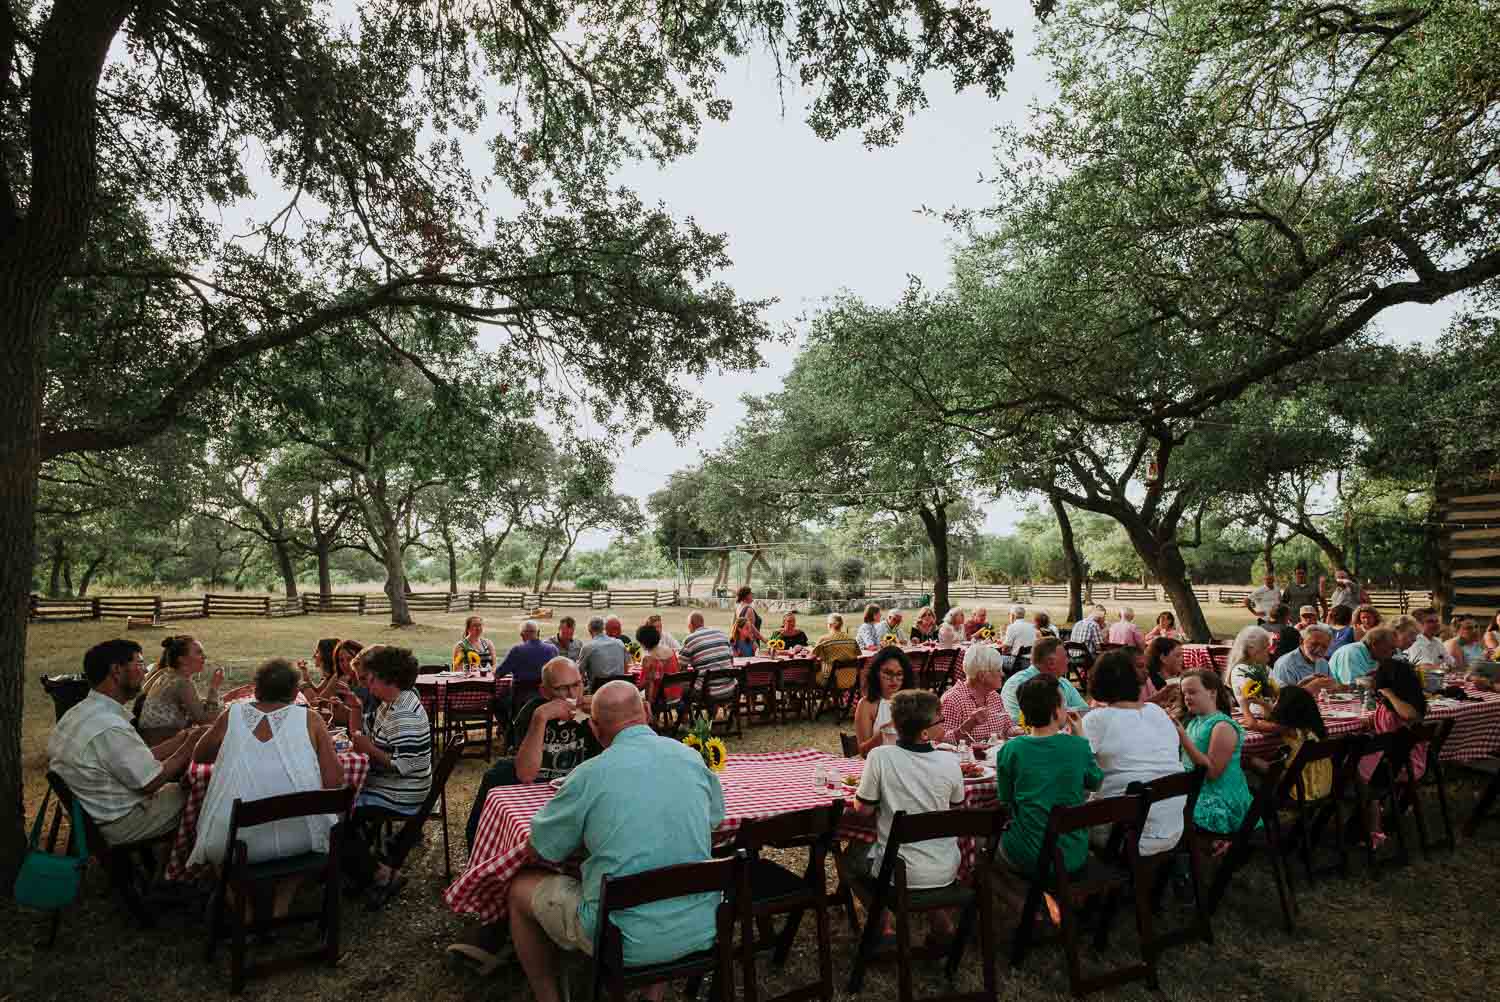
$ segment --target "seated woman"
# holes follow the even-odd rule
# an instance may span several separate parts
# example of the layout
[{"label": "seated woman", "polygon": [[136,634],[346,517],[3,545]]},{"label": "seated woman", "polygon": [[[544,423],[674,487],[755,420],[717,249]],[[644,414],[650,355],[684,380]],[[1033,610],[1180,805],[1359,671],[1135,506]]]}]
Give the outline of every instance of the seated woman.
[{"label": "seated woman", "polygon": [[192,679],[205,669],[205,657],[202,645],[188,634],[163,638],[161,659],[145,680],[138,703],[137,715],[140,734],[147,745],[155,745],[194,725],[211,723],[220,711],[219,691],[224,679],[223,669],[216,669],[209,680],[206,695],[200,698]]},{"label": "seated woman", "polygon": [[[188,860],[189,865],[224,864],[231,811],[235,800],[254,800],[292,793],[339,788],[345,780],[330,736],[320,716],[295,702],[299,673],[286,659],[272,658],[255,672],[255,699],[227,707],[195,746],[194,761],[215,763],[199,816],[196,840]],[[328,852],[330,831],[339,818],[333,815],[317,815],[263,824],[240,832],[251,864],[313,852]],[[274,914],[285,915],[297,883],[285,880],[276,887]]]},{"label": "seated woman", "polygon": [[938,629],[938,643],[943,646],[954,646],[965,640],[965,614],[961,608],[955,607],[949,611],[942,626]]},{"label": "seated woman", "polygon": [[756,653],[756,639],[758,631],[753,621],[747,617],[738,620],[734,623],[733,652],[735,657],[753,657]]},{"label": "seated woman", "polygon": [[1362,640],[1365,634],[1382,623],[1382,617],[1379,611],[1372,605],[1364,604],[1359,606],[1355,612],[1352,622],[1353,630],[1353,639],[1357,641]]},{"label": "seated woman", "polygon": [[[1315,694],[1301,686],[1283,687],[1270,714],[1270,721],[1281,729],[1281,743],[1287,748],[1287,761],[1289,765],[1308,741],[1327,741],[1326,727]],[[1333,762],[1325,759],[1309,765],[1303,769],[1301,788],[1293,794],[1307,801],[1321,800],[1331,792],[1333,773]]]},{"label": "seated woman", "polygon": [[1484,648],[1488,652],[1500,649],[1500,610],[1495,615],[1485,630],[1482,641]]},{"label": "seated woman", "polygon": [[832,673],[836,662],[859,659],[860,655],[859,647],[852,638],[843,632],[844,621],[841,615],[834,613],[827,616],[828,633],[819,639],[813,651],[814,655],[821,663],[817,678],[818,684],[823,684]]},{"label": "seated woman", "polygon": [[309,699],[317,701],[339,700],[344,689],[357,692],[368,710],[372,701],[367,691],[359,692],[362,687],[357,673],[353,667],[354,658],[364,649],[364,644],[352,639],[342,639],[334,648],[331,660],[331,671],[326,671]]},{"label": "seated woman", "polygon": [[661,643],[675,651],[680,650],[681,644],[665,627],[661,615],[653,613],[645,619],[643,625],[649,625],[656,629],[661,637]]},{"label": "seated woman", "polygon": [[912,643],[936,642],[939,634],[936,615],[932,607],[925,607],[918,613],[910,631],[910,639]]},{"label": "seated woman", "polygon": [[453,649],[452,664],[456,671],[476,666],[482,670],[492,670],[495,665],[495,651],[492,643],[484,635],[484,620],[478,616],[471,616],[466,619],[464,635]]},{"label": "seated woman", "polygon": [[774,632],[772,638],[774,640],[781,640],[787,650],[799,647],[806,647],[810,646],[809,640],[805,632],[798,628],[797,621],[797,615],[795,611],[789,611],[784,615],[781,628]]},{"label": "seated woman", "polygon": [[[373,837],[364,830],[370,823],[420,812],[434,777],[429,720],[414,686],[419,666],[410,649],[382,646],[361,661],[369,676],[369,689],[380,704],[368,733],[361,728],[362,716],[351,713],[349,734],[354,750],[370,756],[370,775],[355,802],[354,823],[343,828],[348,834],[341,851],[341,862],[354,890],[371,890],[370,907],[378,910],[405,885],[405,878],[375,857]],[[351,711],[359,705],[353,693],[344,696]]]},{"label": "seated woman", "polygon": [[1229,684],[1245,725],[1252,730],[1260,730],[1258,718],[1267,716],[1270,704],[1275,700],[1276,686],[1269,676],[1271,634],[1259,626],[1252,625],[1241,628],[1234,641],[1227,660],[1230,667]]},{"label": "seated woman", "polygon": [[867,756],[872,749],[895,739],[895,731],[891,721],[892,698],[897,692],[915,688],[912,666],[906,654],[897,647],[885,647],[875,655],[867,672],[865,685],[861,700],[855,708],[854,725],[860,756]]},{"label": "seated woman", "polygon": [[[1381,661],[1374,672],[1373,688],[1378,697],[1373,730],[1378,734],[1390,733],[1421,723],[1428,709],[1427,701],[1420,676],[1407,660],[1392,657]],[[1390,767],[1379,753],[1362,757],[1359,766],[1360,777],[1367,785],[1382,775],[1391,780]],[[1380,802],[1372,798],[1366,819],[1367,832],[1377,848],[1384,840]],[[1424,776],[1428,755],[1427,743],[1423,742],[1413,746],[1406,767],[1413,779],[1420,780]]]},{"label": "seated woman", "polygon": [[1038,610],[1033,613],[1033,623],[1037,631],[1038,637],[1045,636],[1058,637],[1057,629],[1051,624],[1050,616],[1046,611]]},{"label": "seated woman", "polygon": [[1180,643],[1186,640],[1185,634],[1177,627],[1174,613],[1169,610],[1161,613],[1156,617],[1155,626],[1144,636],[1144,641],[1148,646],[1155,638],[1164,637],[1175,640]]},{"label": "seated woman", "polygon": [[[1106,797],[1123,794],[1130,782],[1145,782],[1181,772],[1177,726],[1161,707],[1143,700],[1133,652],[1119,649],[1099,656],[1089,676],[1089,696],[1100,705],[1082,719],[1082,735],[1088,740],[1104,778],[1095,796]],[[1140,847],[1142,855],[1153,855],[1173,849],[1182,835],[1185,797],[1154,803],[1141,834]],[[1092,833],[1096,844],[1105,845],[1110,834],[1107,826]]]},{"label": "seated woman", "polygon": [[1328,620],[1327,624],[1333,631],[1333,638],[1327,651],[1330,656],[1341,647],[1353,642],[1357,639],[1352,624],[1353,611],[1348,606],[1337,605],[1330,608],[1327,616]]},{"label": "seated woman", "polygon": [[[635,638],[641,649],[641,683],[647,707],[654,706],[658,695],[658,688],[663,677],[680,671],[677,651],[667,645],[661,633],[648,622],[637,629]],[[673,685],[660,695],[668,701],[680,700],[684,686]]]},{"label": "seated woman", "polygon": [[1005,660],[997,646],[986,643],[976,643],[965,651],[962,666],[964,681],[949,688],[940,699],[945,726],[944,740],[953,743],[998,737],[1007,738],[1023,733],[1007,712],[999,690],[1004,682],[1003,667]]},{"label": "seated woman", "polygon": [[866,650],[878,647],[884,635],[885,629],[881,617],[881,607],[874,604],[868,604],[864,610],[862,623],[857,629],[855,639],[860,648]]},{"label": "seated woman", "polygon": [[1173,638],[1163,636],[1149,642],[1145,657],[1145,673],[1155,690],[1149,701],[1162,707],[1172,719],[1179,720],[1182,714],[1182,703],[1180,689],[1182,671],[1183,645]]},{"label": "seated woman", "polygon": [[974,610],[972,615],[968,616],[963,624],[964,639],[972,639],[982,630],[989,627],[987,609],[981,607]]},{"label": "seated woman", "polygon": [[319,681],[316,685],[312,680],[309,669],[309,663],[303,659],[296,662],[300,675],[299,687],[303,692],[306,699],[311,700],[317,697],[320,686],[333,675],[336,649],[341,642],[339,638],[322,638],[316,644],[312,659],[312,666],[317,668],[319,673]]},{"label": "seated woman", "polygon": [[1456,670],[1472,672],[1477,671],[1476,665],[1483,663],[1488,658],[1479,636],[1478,625],[1472,617],[1462,616],[1455,620],[1456,635],[1444,642],[1444,648]]},{"label": "seated woman", "polygon": [[1188,723],[1178,727],[1184,767],[1205,769],[1206,775],[1194,812],[1194,824],[1206,833],[1225,839],[1232,837],[1243,823],[1252,801],[1250,790],[1241,764],[1244,730],[1230,716],[1233,706],[1229,690],[1216,671],[1200,670],[1186,673],[1180,686]]}]

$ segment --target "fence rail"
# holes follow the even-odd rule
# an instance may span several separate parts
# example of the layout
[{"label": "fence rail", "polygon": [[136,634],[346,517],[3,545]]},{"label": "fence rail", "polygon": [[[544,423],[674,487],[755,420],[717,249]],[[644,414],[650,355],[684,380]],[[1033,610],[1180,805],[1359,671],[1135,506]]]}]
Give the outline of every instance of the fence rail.
[{"label": "fence rail", "polygon": [[[37,595],[29,596],[28,619],[33,622],[70,622],[113,618],[138,619],[158,623],[197,618],[228,617],[276,618],[311,614],[388,615],[392,609],[389,597],[383,593],[363,594],[304,594],[293,599],[263,595],[207,593],[199,597],[128,596],[110,595],[86,598],[49,598]],[[545,606],[572,609],[604,609],[614,607],[656,607],[677,605],[680,596],[676,589],[623,589],[591,592],[568,590],[544,592],[413,592],[406,596],[409,608],[415,612],[457,613],[491,608],[532,609]]]}]

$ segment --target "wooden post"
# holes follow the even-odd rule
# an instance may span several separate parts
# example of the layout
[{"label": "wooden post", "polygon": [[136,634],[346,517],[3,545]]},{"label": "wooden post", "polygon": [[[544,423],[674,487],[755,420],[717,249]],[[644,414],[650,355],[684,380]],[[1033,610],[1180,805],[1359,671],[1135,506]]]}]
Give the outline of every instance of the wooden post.
[{"label": "wooden post", "polygon": [[205,593],[202,602],[202,614],[204,618],[208,618],[210,615],[210,597],[208,593]]},{"label": "wooden post", "polygon": [[362,616],[366,615],[366,596],[362,594],[359,597],[358,614]]},{"label": "wooden post", "polygon": [[163,607],[163,601],[161,596],[153,596],[153,622],[160,623],[161,619]]},{"label": "wooden post", "polygon": [[91,618],[97,620],[101,618],[100,600],[97,596],[91,599]]}]

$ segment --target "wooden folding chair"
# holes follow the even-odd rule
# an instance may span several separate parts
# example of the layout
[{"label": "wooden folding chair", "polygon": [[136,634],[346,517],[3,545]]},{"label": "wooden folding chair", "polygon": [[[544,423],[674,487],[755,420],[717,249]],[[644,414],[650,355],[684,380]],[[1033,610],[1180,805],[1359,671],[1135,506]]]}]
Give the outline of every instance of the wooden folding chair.
[{"label": "wooden folding chair", "polygon": [[[1411,729],[1411,738],[1414,744],[1426,743],[1427,751],[1426,774],[1419,783],[1408,774],[1408,788],[1399,800],[1401,811],[1411,810],[1417,827],[1420,847],[1425,857],[1430,856],[1433,849],[1439,847],[1452,851],[1456,846],[1455,834],[1448,803],[1446,772],[1442,757],[1444,749],[1456,723],[1455,718],[1448,717],[1440,720],[1423,722]],[[1445,836],[1441,842],[1430,839],[1420,795],[1420,782],[1431,782],[1436,789]]]},{"label": "wooden folding chair", "polygon": [[763,662],[745,666],[739,711],[751,725],[776,723],[778,719],[778,698],[780,690],[781,664]]},{"label": "wooden folding chair", "polygon": [[835,711],[836,721],[841,722],[851,716],[853,708],[859,697],[859,681],[861,674],[861,663],[859,659],[842,659],[834,662],[832,669],[825,682],[819,709],[814,713],[814,718],[831,709]]},{"label": "wooden folding chair", "polygon": [[[1152,855],[1138,855],[1138,879],[1145,881],[1150,890],[1152,913],[1160,912],[1162,898],[1167,888],[1176,858],[1182,856],[1187,859],[1190,887],[1193,899],[1193,920],[1181,928],[1164,932],[1151,929],[1139,929],[1142,949],[1154,966],[1167,948],[1190,942],[1214,943],[1210,920],[1205,904],[1201,876],[1201,848],[1194,819],[1195,808],[1205,776],[1205,770],[1198,768],[1145,782],[1133,782],[1126,787],[1126,794],[1139,797],[1141,802],[1136,831],[1143,831],[1150,811],[1156,804],[1180,797],[1184,798],[1182,837],[1172,850]],[[1122,837],[1129,837],[1124,829],[1116,829]]]},{"label": "wooden folding chair", "polygon": [[463,757],[466,738],[460,731],[445,747],[434,771],[431,785],[421,807],[416,813],[408,815],[375,807],[361,807],[361,818],[380,825],[383,832],[395,828],[394,837],[380,839],[383,846],[382,856],[385,863],[393,869],[401,870],[407,856],[420,840],[427,820],[440,820],[442,824],[443,844],[445,859],[445,877],[451,880],[451,856],[446,794],[446,785],[459,759]]},{"label": "wooden folding chair", "polygon": [[[1031,880],[1020,920],[1012,939],[1011,966],[1019,968],[1030,948],[1035,927],[1044,906],[1044,895],[1052,893],[1061,914],[1060,934],[1068,965],[1070,988],[1075,997],[1142,979],[1153,989],[1157,984],[1154,954],[1144,949],[1142,961],[1088,976],[1083,973],[1079,942],[1079,912],[1091,902],[1103,902],[1095,928],[1094,949],[1105,950],[1113,914],[1120,898],[1127,892],[1132,893],[1142,945],[1153,942],[1150,891],[1138,865],[1140,797],[1124,795],[1095,799],[1079,806],[1052,808],[1038,861],[1040,873]],[[1060,836],[1101,826],[1118,827],[1125,832],[1119,840],[1120,861],[1106,861],[1091,853],[1085,866],[1072,873],[1067,871]]]},{"label": "wooden folding chair", "polygon": [[1094,660],[1086,644],[1079,641],[1066,640],[1062,643],[1067,653],[1068,661],[1067,675],[1069,679],[1080,692],[1087,692],[1088,672]]},{"label": "wooden folding chair", "polygon": [[[480,757],[489,760],[493,754],[493,738],[496,727],[496,718],[493,704],[496,691],[495,680],[465,680],[448,682],[443,689],[443,744],[450,745],[457,739],[461,739],[465,747],[474,749]],[[484,736],[482,750],[480,743],[467,741],[471,732],[481,730]]]},{"label": "wooden folding chair", "polygon": [[696,716],[708,721],[711,730],[722,727],[722,733],[727,734],[732,731],[737,737],[743,734],[742,721],[739,712],[740,697],[745,685],[745,672],[743,668],[726,667],[709,669],[699,672],[692,697],[692,712]]},{"label": "wooden folding chair", "polygon": [[932,680],[932,691],[940,696],[956,682],[961,662],[961,651],[956,648],[939,648],[930,652],[927,663],[926,670]]},{"label": "wooden folding chair", "polygon": [[[960,809],[917,814],[895,813],[878,877],[857,873],[844,855],[835,856],[842,882],[866,904],[866,917],[847,987],[849,995],[860,993],[867,965],[876,959],[884,910],[891,909],[896,923],[899,1001],[915,1002],[912,981],[911,915],[943,909],[960,909],[960,922],[948,950],[946,971],[951,981],[958,967],[977,912],[984,991],[947,994],[925,998],[922,1002],[993,1002],[996,990],[993,894],[990,882],[991,861],[1006,815],[996,810],[966,810]],[[984,840],[973,871],[973,887],[957,882],[941,888],[913,889],[907,886],[906,868],[898,850],[903,845],[949,837]]]},{"label": "wooden folding chair", "polygon": [[[177,833],[175,828],[156,838],[127,843],[110,844],[102,834],[96,822],[80,804],[80,812],[85,828],[85,841],[91,856],[99,860],[108,875],[110,886],[120,897],[131,917],[140,927],[150,928],[156,925],[155,912],[146,904],[144,892],[156,871],[156,848],[167,853]],[[57,772],[47,771],[47,780],[64,814],[71,812],[75,796],[66,782]],[[72,852],[73,844],[71,833],[68,848]]]},{"label": "wooden folding chair", "polygon": [[[676,736],[691,721],[694,689],[698,672],[690,669],[663,675],[658,681],[650,707],[653,728],[657,733],[668,736]],[[669,689],[679,689],[679,695],[673,698],[667,695]]]},{"label": "wooden folding chair", "polygon": [[[1361,761],[1373,755],[1381,756],[1368,783],[1361,778],[1355,784],[1358,830],[1363,831],[1367,865],[1373,874],[1379,877],[1388,866],[1405,867],[1410,860],[1399,798],[1406,785],[1413,742],[1411,728],[1402,728],[1396,731],[1365,735],[1355,755]],[[1390,855],[1382,857],[1375,840],[1367,829],[1368,808],[1373,804],[1378,805],[1385,823],[1386,834],[1395,847]]]},{"label": "wooden folding chair", "polygon": [[[1277,799],[1285,766],[1280,762],[1271,762],[1263,773],[1260,784],[1252,789],[1252,802],[1240,827],[1229,840],[1230,845],[1220,861],[1207,897],[1206,908],[1210,918],[1215,914],[1226,893],[1234,873],[1248,863],[1258,851],[1263,851],[1271,867],[1286,931],[1295,932],[1295,919],[1298,909],[1293,890],[1287,877],[1277,804]],[[1209,838],[1208,833],[1200,832],[1200,838]]]},{"label": "wooden folding chair", "polygon": [[[219,939],[223,936],[228,912],[231,944],[231,993],[240,993],[251,968],[246,964],[247,934],[262,933],[294,924],[317,922],[324,940],[317,950],[288,959],[277,958],[277,969],[288,963],[322,960],[330,966],[337,965],[340,953],[340,871],[338,849],[354,796],[353,788],[344,787],[334,790],[307,791],[249,801],[236,799],[232,805],[225,857],[216,894],[211,907],[206,959],[212,963]],[[292,857],[249,863],[247,845],[239,836],[243,830],[278,821],[323,814],[337,815],[340,820],[330,833],[327,853],[308,852]],[[247,918],[245,912],[281,881],[292,877],[318,879],[323,885],[323,899],[319,909],[291,913],[281,917]],[[236,906],[230,910],[226,903],[230,890],[235,894]]]},{"label": "wooden folding chair", "polygon": [[[734,857],[660,868],[622,877],[604,876],[601,882],[595,934],[591,999],[597,1002],[607,985],[612,1002],[625,1002],[627,989],[669,981],[700,978],[707,974],[714,974],[714,994],[719,1000],[733,1001],[734,927],[734,905],[731,900],[745,862],[742,852]],[[661,963],[626,968],[623,956],[623,938],[612,917],[617,912],[651,903],[700,894],[722,895],[715,914],[715,941],[712,947]]]},{"label": "wooden folding chair", "polygon": [[[1312,883],[1317,876],[1333,873],[1346,877],[1348,872],[1348,854],[1345,836],[1346,821],[1341,809],[1346,794],[1357,780],[1357,751],[1363,740],[1360,734],[1321,741],[1305,740],[1294,759],[1284,768],[1277,797],[1278,810],[1290,812],[1295,819],[1291,830],[1283,840],[1283,851],[1288,854],[1295,850],[1300,855],[1308,882]],[[1309,799],[1305,779],[1307,770],[1322,762],[1328,762],[1333,781],[1328,795],[1319,799]],[[1329,831],[1333,834],[1335,860],[1332,864],[1320,867],[1315,861],[1322,834]]]},{"label": "wooden folding chair", "polygon": [[[759,994],[754,954],[774,946],[773,963],[779,968],[785,964],[805,911],[813,910],[816,924],[819,962],[819,980],[790,990],[766,1002],[801,1002],[815,998],[831,1002],[834,991],[829,910],[831,899],[826,887],[826,863],[845,803],[837,799],[825,807],[813,808],[744,823],[738,831],[732,848],[746,854],[737,897],[741,940],[744,1000],[758,1002]],[[809,853],[807,868],[800,875],[760,855],[767,845],[782,849],[805,846]],[[771,921],[778,915],[786,915],[781,933],[773,937]]]},{"label": "wooden folding chair", "polygon": [[784,724],[790,715],[799,718],[805,714],[811,719],[816,707],[819,690],[815,680],[821,663],[815,658],[793,658],[781,662],[778,683],[778,708],[780,721]]}]

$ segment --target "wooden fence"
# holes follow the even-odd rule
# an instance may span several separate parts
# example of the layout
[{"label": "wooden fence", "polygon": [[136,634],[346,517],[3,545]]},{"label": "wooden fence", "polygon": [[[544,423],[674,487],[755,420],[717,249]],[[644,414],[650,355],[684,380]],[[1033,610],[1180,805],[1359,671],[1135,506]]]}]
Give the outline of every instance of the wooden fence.
[{"label": "wooden fence", "polygon": [[[200,597],[126,596],[109,595],[90,598],[49,598],[31,595],[28,619],[33,622],[69,622],[118,618],[140,619],[157,624],[185,619],[219,617],[248,617],[271,618],[317,614],[350,615],[390,615],[390,598],[384,594],[305,594],[294,599],[260,595],[208,593]],[[675,589],[625,589],[589,592],[569,590],[538,592],[413,592],[406,597],[412,612],[458,613],[495,608],[526,609],[545,607],[568,609],[605,609],[613,607],[656,607],[677,605],[680,596]]]}]

